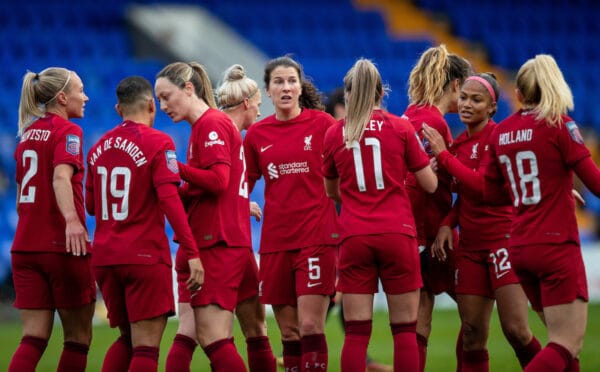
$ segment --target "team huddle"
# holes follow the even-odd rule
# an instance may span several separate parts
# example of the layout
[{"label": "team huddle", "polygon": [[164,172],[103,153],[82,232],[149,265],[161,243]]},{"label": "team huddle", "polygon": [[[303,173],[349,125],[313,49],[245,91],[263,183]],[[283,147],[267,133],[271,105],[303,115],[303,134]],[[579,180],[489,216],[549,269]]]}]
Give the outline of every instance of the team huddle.
[{"label": "team huddle", "polygon": [[[300,64],[288,56],[275,58],[265,65],[264,91],[273,103],[276,113],[259,121],[262,91],[239,64],[229,67],[215,91],[202,64],[171,62],[157,74],[153,85],[141,76],[126,77],[116,86],[116,110],[123,120],[82,154],[82,129],[68,119],[83,117],[87,100],[81,79],[75,71],[54,67],[24,75],[19,114],[19,143],[15,152],[18,222],[11,253],[17,307],[23,323],[23,337],[9,364],[9,372],[34,371],[50,339],[55,311],[63,324],[64,346],[56,371],[85,371],[91,339],[96,287],[102,294],[111,326],[121,332],[104,356],[102,371],[157,371],[160,344],[168,318],[176,313],[173,288],[178,291],[178,330],[166,357],[167,372],[195,370],[191,357],[199,344],[214,371],[277,371],[277,364],[266,330],[265,304],[271,305],[283,344],[282,365],[286,371],[326,371],[329,358],[325,330],[326,315],[336,291],[341,293],[345,338],[340,360],[342,371],[366,371],[375,295],[380,281],[387,298],[395,371],[425,371],[435,295],[446,291],[457,303],[462,323],[456,344],[457,371],[489,371],[487,340],[493,307],[496,303],[503,331],[525,371],[577,371],[586,325],[588,293],[575,216],[577,193],[572,190],[574,173],[596,196],[600,196],[600,175],[574,121],[566,114],[573,109],[573,96],[552,56],[540,54],[522,64],[515,81],[520,110],[496,124],[493,119],[500,93],[494,74],[473,72],[469,62],[439,46],[425,50],[411,72],[408,91],[410,103],[403,115],[391,114],[381,106],[388,89],[374,63],[361,57],[345,75],[343,115],[335,118],[325,111],[316,87],[305,78]],[[152,126],[158,108],[175,123],[186,122],[192,127],[184,163],[178,160],[172,138]],[[528,326],[528,303],[547,325],[549,343],[543,348]],[[250,218],[262,219],[259,268],[251,244]],[[232,341],[234,314],[246,340],[247,365]],[[466,129],[454,141],[443,115],[456,111]],[[248,198],[260,177],[265,181],[263,210]],[[85,212],[97,219],[92,243],[85,226]],[[173,266],[169,245],[170,237],[179,244]],[[176,236],[165,235],[165,216]],[[173,286],[172,267],[178,282]]]}]

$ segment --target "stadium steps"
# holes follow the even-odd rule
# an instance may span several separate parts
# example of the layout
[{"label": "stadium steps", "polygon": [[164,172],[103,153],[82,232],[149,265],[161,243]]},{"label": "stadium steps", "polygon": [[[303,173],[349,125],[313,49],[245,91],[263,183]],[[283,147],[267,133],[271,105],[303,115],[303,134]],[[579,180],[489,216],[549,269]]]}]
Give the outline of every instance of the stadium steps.
[{"label": "stadium steps", "polygon": [[498,66],[490,64],[484,48],[475,46],[464,40],[456,37],[450,32],[448,22],[437,20],[431,15],[415,6],[412,1],[406,0],[353,0],[358,9],[371,10],[377,10],[382,14],[390,34],[399,39],[432,38],[434,45],[445,44],[450,51],[464,57],[470,61],[477,72],[491,72],[495,74],[502,89],[502,95],[511,105],[511,112],[519,106],[514,93],[514,81],[508,72]]}]

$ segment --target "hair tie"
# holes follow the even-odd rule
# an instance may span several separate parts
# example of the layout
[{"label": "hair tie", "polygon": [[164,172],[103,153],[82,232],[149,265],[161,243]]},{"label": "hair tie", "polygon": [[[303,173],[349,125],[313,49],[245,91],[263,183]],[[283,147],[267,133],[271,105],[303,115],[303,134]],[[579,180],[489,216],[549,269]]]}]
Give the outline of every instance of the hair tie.
[{"label": "hair tie", "polygon": [[482,84],[488,91],[492,99],[492,102],[496,102],[496,95],[492,86],[486,79],[479,76],[469,76],[465,81],[465,82],[470,81],[476,81]]}]

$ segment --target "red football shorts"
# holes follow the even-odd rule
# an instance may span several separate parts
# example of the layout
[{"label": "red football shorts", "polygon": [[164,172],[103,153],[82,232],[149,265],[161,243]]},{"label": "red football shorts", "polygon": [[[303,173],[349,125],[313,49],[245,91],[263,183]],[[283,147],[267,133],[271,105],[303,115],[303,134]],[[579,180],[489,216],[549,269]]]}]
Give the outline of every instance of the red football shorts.
[{"label": "red football shorts", "polygon": [[456,229],[453,229],[453,250],[446,250],[446,261],[441,261],[431,256],[431,247],[433,240],[429,241],[425,247],[424,251],[420,254],[421,264],[421,272],[423,283],[423,290],[431,293],[435,295],[445,292],[449,294],[454,294],[455,288],[456,253],[459,248],[459,237]]},{"label": "red football shorts", "polygon": [[186,282],[189,277],[189,268],[187,259],[181,249],[177,251],[176,262],[179,302],[188,302],[194,307],[215,304],[222,308],[233,312],[238,303],[258,295],[258,268],[252,249],[248,247],[228,247],[221,244],[212,247],[200,249],[200,257],[205,271],[204,284],[200,290],[191,292],[186,288]]},{"label": "red football shorts", "polygon": [[513,267],[534,310],[540,312],[545,307],[573,302],[576,298],[580,298],[587,302],[589,299],[585,269],[579,245],[574,243],[565,243],[563,244],[545,244],[526,246],[511,247],[510,251]]},{"label": "red football shorts", "polygon": [[94,272],[106,306],[111,327],[123,326],[143,320],[151,319],[162,315],[173,316],[175,307],[174,303],[171,267],[163,263],[148,265],[126,265],[98,266],[94,267]]},{"label": "red football shorts", "polygon": [[55,253],[15,253],[11,254],[13,280],[16,294],[15,307],[19,309],[49,309],[76,308],[94,302],[96,298],[96,288],[91,268],[90,256],[74,256],[69,254]]},{"label": "red football shorts", "polygon": [[485,242],[483,248],[490,248],[482,250],[473,250],[461,243],[460,248],[456,254],[456,277],[455,290],[457,294],[473,295],[491,298],[495,298],[495,290],[503,286],[510,284],[518,284],[519,280],[515,272],[513,271],[509,256],[509,251],[507,247],[508,240],[503,240],[496,242]]},{"label": "red football shorts", "polygon": [[340,256],[338,290],[343,293],[354,294],[372,294],[378,292],[378,279],[381,279],[384,292],[393,295],[400,294],[416,290],[422,287],[422,282],[420,273],[419,256],[416,238],[401,234],[380,234],[378,235],[367,235],[353,236],[344,240],[340,248]]},{"label": "red football shorts", "polygon": [[317,245],[300,249],[262,254],[260,256],[260,268],[259,272],[260,284],[260,301],[264,304],[297,306],[297,297],[304,295],[321,295],[330,296],[334,294],[335,288],[337,251],[336,246],[328,245]]}]

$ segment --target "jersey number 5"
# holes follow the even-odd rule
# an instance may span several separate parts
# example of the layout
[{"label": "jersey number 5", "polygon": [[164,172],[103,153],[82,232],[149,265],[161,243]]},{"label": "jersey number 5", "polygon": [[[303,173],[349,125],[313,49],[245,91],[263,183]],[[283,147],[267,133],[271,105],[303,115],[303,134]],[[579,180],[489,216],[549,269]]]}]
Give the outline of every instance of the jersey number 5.
[{"label": "jersey number 5", "polygon": [[[120,203],[112,203],[111,206],[112,218],[116,221],[124,221],[128,216],[128,207],[131,176],[131,170],[126,167],[114,167],[110,173],[110,184],[108,184],[109,178],[109,173],[106,167],[100,166],[97,168],[97,172],[101,177],[101,216],[102,220],[109,220],[108,201],[108,197],[107,193],[110,189],[110,196],[115,199],[120,199]],[[122,178],[121,187],[119,189],[119,179]]]}]

